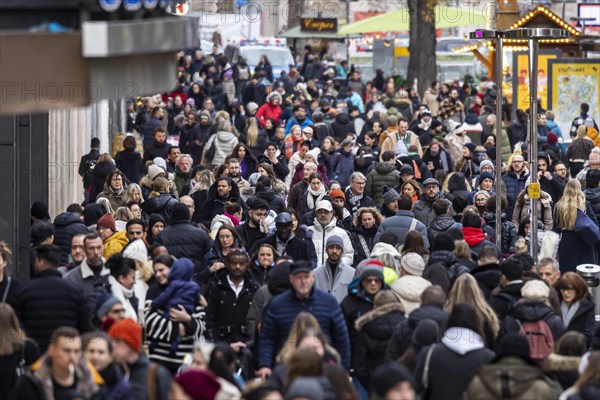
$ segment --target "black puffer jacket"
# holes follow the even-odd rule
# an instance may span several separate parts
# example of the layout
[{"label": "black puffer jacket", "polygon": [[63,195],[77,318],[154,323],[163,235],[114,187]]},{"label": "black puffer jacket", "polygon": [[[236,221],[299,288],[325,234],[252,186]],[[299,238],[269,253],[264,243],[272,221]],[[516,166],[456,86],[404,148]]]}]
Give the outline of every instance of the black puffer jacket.
[{"label": "black puffer jacket", "polygon": [[14,296],[12,305],[27,335],[38,343],[41,354],[46,351],[53,331],[60,326],[67,326],[76,328],[81,332],[86,332],[88,328],[88,311],[85,298],[82,289],[70,281],[63,279],[61,273],[53,269],[49,269],[37,273],[36,278],[21,286]]},{"label": "black puffer jacket", "polygon": [[518,319],[521,323],[528,322],[533,322],[543,320],[547,323],[553,335],[554,341],[558,341],[559,337],[565,332],[565,327],[561,317],[555,314],[552,308],[542,302],[532,301],[527,301],[523,299],[516,303],[503,320],[500,335],[502,336],[510,332],[519,332],[521,329],[517,321]]},{"label": "black puffer jacket", "polygon": [[396,325],[393,336],[388,345],[386,354],[385,361],[397,360],[405,351],[411,343],[412,334],[419,322],[425,319],[431,319],[435,321],[440,328],[440,332],[444,331],[446,322],[448,318],[448,314],[439,306],[431,304],[425,304],[411,312],[407,319]]},{"label": "black puffer jacket", "polygon": [[428,237],[431,249],[434,249],[434,242],[436,237],[439,233],[446,232],[451,228],[462,228],[462,224],[457,222],[448,214],[436,216],[427,229]]},{"label": "black puffer jacket", "polygon": [[160,195],[156,197],[147,200],[141,204],[141,208],[147,217],[151,214],[159,214],[164,217],[168,224],[172,223],[171,222],[171,215],[173,208],[178,202],[176,198],[172,194],[168,193],[160,193]]},{"label": "black puffer jacket", "polygon": [[60,214],[55,218],[54,223],[55,231],[53,244],[57,245],[61,250],[61,265],[65,265],[68,261],[68,257],[71,252],[71,244],[73,236],[79,233],[86,234],[91,233],[86,226],[81,220],[77,214],[65,212]]},{"label": "black puffer jacket", "polygon": [[[519,237],[517,228],[515,226],[511,221],[507,219],[506,214],[502,212],[501,217],[501,245],[500,250],[503,256],[515,253],[516,249],[516,243]],[[486,211],[482,214],[486,224],[482,228],[484,232],[489,238],[495,239],[496,219],[496,213]]]},{"label": "black puffer jacket", "polygon": [[355,324],[358,331],[358,339],[357,344],[354,350],[353,365],[357,377],[364,386],[368,387],[371,376],[376,367],[380,365],[384,362],[385,355],[388,344],[393,335],[396,326],[400,323],[405,320],[404,307],[399,303],[390,303],[376,308],[358,319]]}]

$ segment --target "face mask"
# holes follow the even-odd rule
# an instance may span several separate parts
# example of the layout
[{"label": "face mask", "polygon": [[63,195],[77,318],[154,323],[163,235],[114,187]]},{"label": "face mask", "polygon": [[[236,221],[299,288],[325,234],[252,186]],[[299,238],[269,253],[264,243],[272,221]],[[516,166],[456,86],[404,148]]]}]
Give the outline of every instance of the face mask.
[{"label": "face mask", "polygon": [[431,156],[435,157],[439,155],[439,151],[430,151]]}]

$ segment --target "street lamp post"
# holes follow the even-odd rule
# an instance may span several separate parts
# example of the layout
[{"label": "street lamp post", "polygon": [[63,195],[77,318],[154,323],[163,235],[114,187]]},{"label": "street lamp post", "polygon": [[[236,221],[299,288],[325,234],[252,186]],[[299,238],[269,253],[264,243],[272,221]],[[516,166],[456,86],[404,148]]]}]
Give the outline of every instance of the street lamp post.
[{"label": "street lamp post", "polygon": [[538,48],[539,40],[548,39],[564,38],[568,37],[568,33],[565,29],[547,28],[520,28],[518,29],[510,29],[505,31],[505,38],[510,39],[515,39],[528,40],[529,44],[529,98],[530,104],[529,127],[528,131],[529,149],[530,176],[531,182],[527,188],[530,201],[530,214],[531,218],[530,231],[530,253],[536,263],[536,269],[537,271],[538,237],[537,227],[538,217],[537,202],[539,201],[541,193],[537,173],[537,151],[538,147],[537,138],[537,126],[538,106],[537,95]]},{"label": "street lamp post", "polygon": [[502,210],[501,205],[502,191],[501,187],[502,182],[501,178],[502,162],[502,93],[502,73],[503,67],[502,56],[503,48],[502,39],[504,36],[504,30],[483,29],[470,32],[470,38],[481,40],[485,39],[488,40],[493,39],[495,42],[496,53],[494,77],[496,88],[496,122],[495,126],[496,140],[495,193],[496,193],[495,236],[495,242],[497,247],[501,248],[502,231],[501,216]]}]

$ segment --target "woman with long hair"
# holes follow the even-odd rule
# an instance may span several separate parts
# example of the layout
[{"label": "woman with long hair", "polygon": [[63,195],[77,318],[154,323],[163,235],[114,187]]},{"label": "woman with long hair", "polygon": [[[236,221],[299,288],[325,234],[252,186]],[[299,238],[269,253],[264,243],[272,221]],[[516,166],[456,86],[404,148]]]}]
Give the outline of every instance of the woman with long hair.
[{"label": "woman with long hair", "polygon": [[2,328],[2,338],[0,341],[0,371],[2,378],[2,385],[0,385],[0,399],[3,400],[7,398],[9,393],[15,385],[18,377],[15,371],[19,370],[23,372],[35,362],[40,355],[40,351],[35,341],[29,339],[22,328],[18,319],[12,307],[8,304],[0,303],[0,325]]},{"label": "woman with long hair", "polygon": [[467,273],[459,276],[456,280],[448,296],[448,303],[446,307],[448,313],[451,313],[455,305],[460,303],[464,303],[473,307],[477,315],[478,325],[478,330],[481,334],[488,348],[492,348],[500,329],[500,322],[495,312],[489,305],[480,289],[476,280],[472,275]]},{"label": "woman with long hair", "polygon": [[213,173],[209,170],[203,170],[198,174],[194,175],[195,184],[192,188],[189,194],[192,198],[194,200],[195,208],[194,214],[192,216],[192,221],[196,223],[200,222],[200,212],[207,199],[209,189],[215,181],[215,177]]},{"label": "woman with long hair", "polygon": [[244,134],[240,134],[240,142],[245,143],[250,150],[252,155],[256,158],[260,156],[266,150],[268,139],[266,134],[263,128],[259,123],[257,117],[248,117],[246,124],[246,128]]},{"label": "woman with long hair", "polygon": [[[600,239],[600,233],[598,227],[590,218],[586,213],[586,200],[579,181],[575,179],[570,179],[565,187],[561,200],[556,204],[554,220],[556,225],[561,230],[561,238],[558,249],[558,256],[561,272],[574,271],[578,265],[588,263],[597,264],[596,251],[592,242],[598,242]],[[586,233],[581,236],[576,232],[578,215],[581,223],[585,224],[588,229]]]},{"label": "woman with long hair", "polygon": [[11,257],[13,253],[4,241],[0,241],[0,304],[11,301],[13,296],[17,289],[21,285],[20,281],[8,275],[8,271],[7,271],[10,255]]},{"label": "woman with long hair", "polygon": [[233,226],[231,225],[223,224],[219,229],[215,238],[213,247],[204,257],[201,262],[205,268],[209,270],[212,275],[219,270],[225,267],[225,258],[233,248],[244,248],[241,238]]},{"label": "woman with long hair", "polygon": [[260,58],[258,65],[256,65],[254,72],[255,74],[261,71],[263,71],[265,75],[264,75],[267,80],[272,83],[274,82],[274,78],[272,66],[267,56],[263,54]]},{"label": "woman with long hair", "polygon": [[[225,161],[226,164],[231,158],[236,158],[240,163],[240,168],[242,177],[247,180],[256,170],[258,162],[255,156],[250,148],[246,144],[242,143],[238,143],[233,150],[231,154]],[[265,146],[266,149],[266,143]]]},{"label": "woman with long hair", "polygon": [[594,310],[595,306],[586,283],[584,279],[574,272],[566,272],[561,277],[556,284],[563,321],[567,331],[573,330],[581,333],[585,335],[588,345],[590,345],[594,334],[595,314]]},{"label": "woman with long hair", "polygon": [[428,263],[430,253],[425,246],[424,240],[422,235],[418,231],[412,230],[414,231],[409,231],[405,237],[403,245],[401,251],[401,255],[405,255],[406,253],[413,252],[418,254],[422,256],[426,264]]},{"label": "woman with long hair", "polygon": [[319,173],[314,173],[310,175],[308,180],[309,184],[306,191],[302,194],[300,203],[301,208],[300,210],[301,216],[315,209],[317,203],[322,200],[327,193],[327,188],[323,182],[323,178]]},{"label": "woman with long hair", "polygon": [[374,207],[364,207],[359,209],[356,216],[353,221],[354,230],[351,234],[351,239],[355,250],[354,261],[354,266],[356,266],[362,261],[370,257],[371,252],[375,244],[374,240],[380,225],[384,218]]},{"label": "woman with long hair", "polygon": [[399,194],[404,194],[410,196],[412,200],[413,204],[414,203],[420,199],[422,192],[421,186],[418,183],[418,182],[413,179],[412,179],[405,182],[401,185],[401,193]]},{"label": "woman with long hair", "polygon": [[156,213],[162,215],[169,224],[173,207],[178,203],[177,199],[169,192],[169,182],[166,178],[158,177],[154,181],[152,186],[153,190],[148,199],[143,203],[141,205],[142,210],[146,216]]},{"label": "woman with long hair", "polygon": [[142,193],[142,189],[139,184],[135,183],[130,183],[126,191],[126,197],[127,203],[132,202],[140,204],[144,202],[143,194]]}]

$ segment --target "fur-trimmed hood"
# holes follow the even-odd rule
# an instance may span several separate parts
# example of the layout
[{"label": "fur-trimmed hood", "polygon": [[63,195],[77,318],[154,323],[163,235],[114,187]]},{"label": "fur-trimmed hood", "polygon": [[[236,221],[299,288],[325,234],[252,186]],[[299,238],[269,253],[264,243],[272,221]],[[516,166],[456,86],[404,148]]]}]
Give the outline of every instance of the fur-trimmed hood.
[{"label": "fur-trimmed hood", "polygon": [[579,366],[581,360],[581,356],[567,356],[551,353],[544,361],[544,370],[548,372],[551,371],[566,371],[577,370]]},{"label": "fur-trimmed hood", "polygon": [[[86,361],[85,357],[81,357],[79,362],[75,366],[75,373],[77,377],[77,393],[83,398],[88,399],[100,391],[100,385],[105,385],[102,377],[90,363]],[[33,364],[31,368],[32,373],[38,380],[47,400],[54,400],[54,392],[51,371],[51,360],[47,352]]]},{"label": "fur-trimmed hood", "polygon": [[399,312],[405,313],[404,308],[402,304],[398,302],[399,303],[390,303],[376,308],[362,316],[358,318],[355,322],[355,327],[359,332],[367,324],[379,318],[392,313]]}]

